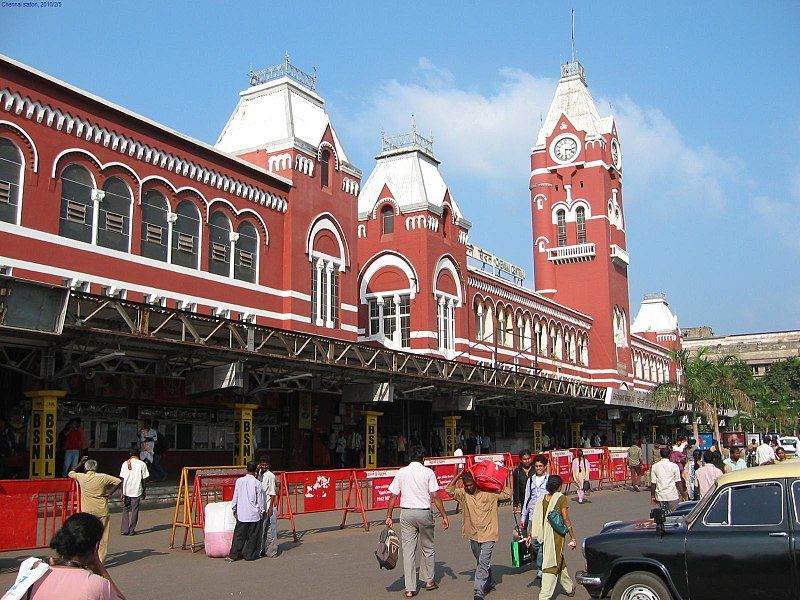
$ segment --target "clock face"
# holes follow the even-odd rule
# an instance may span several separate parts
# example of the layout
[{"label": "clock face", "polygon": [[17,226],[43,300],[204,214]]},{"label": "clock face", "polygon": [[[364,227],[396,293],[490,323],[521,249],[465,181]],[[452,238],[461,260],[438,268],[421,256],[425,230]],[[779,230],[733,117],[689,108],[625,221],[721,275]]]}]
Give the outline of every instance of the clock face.
[{"label": "clock face", "polygon": [[579,149],[578,140],[571,135],[562,137],[554,143],[551,150],[551,154],[554,160],[561,163],[571,162],[578,154]]},{"label": "clock face", "polygon": [[611,144],[611,155],[614,166],[619,169],[621,165],[621,158],[620,149],[618,141],[614,139]]}]

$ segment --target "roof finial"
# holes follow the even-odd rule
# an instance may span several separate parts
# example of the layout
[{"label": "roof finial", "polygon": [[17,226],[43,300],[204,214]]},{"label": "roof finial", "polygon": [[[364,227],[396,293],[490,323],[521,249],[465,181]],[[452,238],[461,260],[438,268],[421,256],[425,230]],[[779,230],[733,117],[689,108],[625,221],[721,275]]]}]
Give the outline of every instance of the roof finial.
[{"label": "roof finial", "polygon": [[412,133],[416,134],[416,123],[414,113],[411,113],[411,117]]}]

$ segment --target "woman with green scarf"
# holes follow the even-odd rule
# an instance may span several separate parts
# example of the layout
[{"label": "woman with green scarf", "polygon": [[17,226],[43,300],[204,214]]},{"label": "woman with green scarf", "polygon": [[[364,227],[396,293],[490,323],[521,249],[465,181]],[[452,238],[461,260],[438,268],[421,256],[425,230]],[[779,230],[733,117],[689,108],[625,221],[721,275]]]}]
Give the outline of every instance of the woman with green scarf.
[{"label": "woman with green scarf", "polygon": [[[543,547],[542,583],[538,600],[550,600],[555,592],[556,584],[560,582],[568,597],[575,596],[575,586],[569,575],[564,554],[565,537],[567,532],[570,538],[569,545],[572,549],[576,548],[577,544],[569,514],[566,498],[560,491],[563,485],[562,479],[557,475],[551,475],[548,480],[546,486],[547,493],[536,505],[531,523],[532,531],[528,538],[529,545],[533,535]],[[563,527],[567,530],[560,533],[556,530]],[[551,512],[557,513],[552,517],[548,517]]]}]

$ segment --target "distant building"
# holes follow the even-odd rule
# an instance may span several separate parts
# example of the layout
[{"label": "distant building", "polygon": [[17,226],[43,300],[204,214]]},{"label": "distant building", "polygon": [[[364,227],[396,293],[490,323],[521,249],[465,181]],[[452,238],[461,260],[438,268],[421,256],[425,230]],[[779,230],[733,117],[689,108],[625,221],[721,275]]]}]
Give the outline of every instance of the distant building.
[{"label": "distant building", "polygon": [[682,329],[683,347],[694,354],[703,347],[706,351],[706,356],[711,359],[721,358],[728,355],[733,355],[747,363],[756,377],[763,377],[769,366],[778,361],[800,357],[800,330],[790,331],[736,334],[725,336],[715,336],[711,327],[702,326]]}]

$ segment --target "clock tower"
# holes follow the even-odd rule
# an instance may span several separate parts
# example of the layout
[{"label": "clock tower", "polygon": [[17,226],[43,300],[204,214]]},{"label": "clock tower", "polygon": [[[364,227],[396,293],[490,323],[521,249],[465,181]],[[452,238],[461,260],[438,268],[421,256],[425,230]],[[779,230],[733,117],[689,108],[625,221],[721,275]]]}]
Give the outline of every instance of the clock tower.
[{"label": "clock tower", "polygon": [[595,376],[609,382],[626,383],[632,375],[629,326],[630,320],[627,271],[629,262],[626,244],[622,183],[623,166],[621,148],[613,116],[600,117],[587,85],[583,66],[576,59],[561,65],[561,76],[553,100],[532,151],[530,180],[534,249],[535,284],[537,292],[591,316],[593,320],[589,345],[593,370],[602,371]]}]

